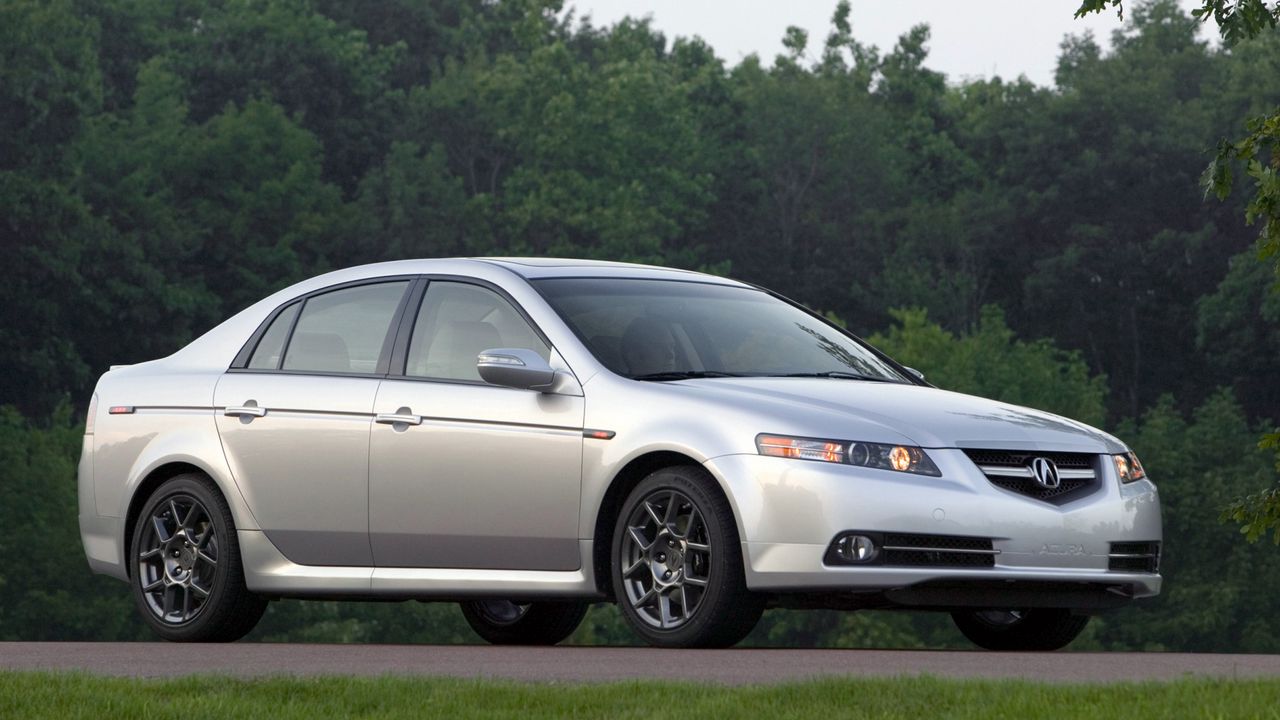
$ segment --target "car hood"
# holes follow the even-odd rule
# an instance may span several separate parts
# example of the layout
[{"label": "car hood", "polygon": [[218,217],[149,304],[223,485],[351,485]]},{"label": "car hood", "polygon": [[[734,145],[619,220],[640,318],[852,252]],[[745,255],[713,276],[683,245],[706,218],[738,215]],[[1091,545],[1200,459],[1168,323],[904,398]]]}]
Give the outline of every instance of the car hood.
[{"label": "car hood", "polygon": [[880,382],[819,378],[753,378],[713,378],[674,382],[704,399],[752,410],[768,417],[763,432],[784,432],[836,439],[899,442],[895,435],[927,448],[978,448],[1101,453],[1122,452],[1127,448],[1116,438],[1088,425],[1046,412],[931,387]]}]

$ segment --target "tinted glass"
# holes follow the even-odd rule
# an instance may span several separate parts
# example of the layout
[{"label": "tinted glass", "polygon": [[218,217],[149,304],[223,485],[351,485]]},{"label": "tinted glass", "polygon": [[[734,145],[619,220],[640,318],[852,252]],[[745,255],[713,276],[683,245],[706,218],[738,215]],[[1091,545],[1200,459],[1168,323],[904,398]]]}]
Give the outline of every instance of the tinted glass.
[{"label": "tinted glass", "polygon": [[305,303],[286,352],[283,369],[351,373],[374,373],[398,305],[408,285],[407,280],[348,288],[309,298]]},{"label": "tinted glass", "polygon": [[666,373],[703,373],[760,376],[837,373],[901,382],[906,379],[866,347],[807,312],[755,289],[691,282],[630,279],[544,279],[533,283],[602,363],[618,374],[633,377]]},{"label": "tinted glass", "polygon": [[498,348],[521,348],[533,350],[549,360],[550,349],[509,302],[495,292],[479,286],[447,281],[433,281],[427,288],[408,348],[406,376],[481,381],[476,366],[478,354],[484,350]]},{"label": "tinted glass", "polygon": [[295,303],[281,312],[268,328],[261,338],[248,364],[250,369],[275,369],[279,367],[283,347],[301,303]]}]

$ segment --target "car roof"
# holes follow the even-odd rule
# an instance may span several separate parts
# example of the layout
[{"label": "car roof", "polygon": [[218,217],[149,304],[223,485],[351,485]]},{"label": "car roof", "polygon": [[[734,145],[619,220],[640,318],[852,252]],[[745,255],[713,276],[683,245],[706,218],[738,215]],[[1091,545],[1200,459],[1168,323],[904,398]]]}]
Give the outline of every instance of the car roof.
[{"label": "car roof", "polygon": [[740,286],[746,284],[730,279],[694,271],[641,264],[581,259],[533,257],[477,257],[473,258],[452,258],[401,260],[349,268],[348,273],[373,275],[390,274],[429,274],[438,272],[455,273],[469,265],[488,268],[499,267],[528,280],[551,278],[633,278],[678,280]]},{"label": "car roof", "polygon": [[250,335],[268,315],[282,304],[308,293],[346,283],[381,277],[423,275],[465,276],[501,283],[504,272],[526,280],[549,278],[598,278],[671,280],[743,287],[752,287],[733,280],[691,271],[635,264],[586,260],[546,258],[441,258],[391,261],[345,268],[307,279],[278,291],[258,301],[197,338],[164,361],[175,367],[225,368]]},{"label": "car roof", "polygon": [[595,260],[559,258],[488,257],[474,260],[502,266],[527,279],[562,277],[627,277],[661,279],[676,279],[737,285],[743,284],[730,279],[689,270],[642,264]]}]

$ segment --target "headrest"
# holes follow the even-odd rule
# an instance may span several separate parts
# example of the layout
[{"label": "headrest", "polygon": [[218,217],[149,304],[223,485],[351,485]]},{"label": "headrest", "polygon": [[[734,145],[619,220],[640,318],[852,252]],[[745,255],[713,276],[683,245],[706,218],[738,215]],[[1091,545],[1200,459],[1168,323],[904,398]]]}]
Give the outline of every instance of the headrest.
[{"label": "headrest", "polygon": [[284,369],[347,372],[352,370],[347,346],[342,337],[334,333],[320,333],[298,332],[291,338]]}]

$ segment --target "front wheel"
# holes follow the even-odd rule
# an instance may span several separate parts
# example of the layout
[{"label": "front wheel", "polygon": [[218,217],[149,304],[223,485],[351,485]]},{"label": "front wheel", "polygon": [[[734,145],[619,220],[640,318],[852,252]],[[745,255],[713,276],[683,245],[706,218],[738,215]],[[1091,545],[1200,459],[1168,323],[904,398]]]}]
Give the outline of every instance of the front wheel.
[{"label": "front wheel", "polygon": [[1024,610],[991,610],[956,612],[952,614],[953,620],[962,633],[971,641],[984,649],[1000,651],[1051,651],[1060,649],[1071,643],[1085,628],[1089,620],[1089,616],[1073,614],[1070,610],[1037,608]]},{"label": "front wheel", "polygon": [[713,479],[699,468],[681,466],[658,470],[639,483],[624,503],[613,536],[611,571],[615,597],[627,622],[648,644],[665,647],[726,647],[736,644],[754,628],[763,610],[763,599],[746,588],[742,554],[732,510]]},{"label": "front wheel", "polygon": [[497,645],[555,645],[569,636],[580,624],[588,609],[588,603],[574,601],[519,603],[506,600],[479,600],[459,603],[466,621],[478,635],[489,643]]}]

